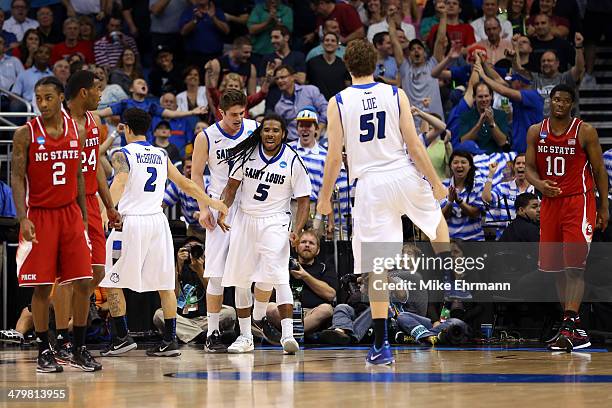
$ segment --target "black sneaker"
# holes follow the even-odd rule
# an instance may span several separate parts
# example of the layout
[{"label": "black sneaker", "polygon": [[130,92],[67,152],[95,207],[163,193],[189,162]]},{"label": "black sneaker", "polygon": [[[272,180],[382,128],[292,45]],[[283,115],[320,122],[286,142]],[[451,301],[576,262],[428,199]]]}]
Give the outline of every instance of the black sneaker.
[{"label": "black sneaker", "polygon": [[136,342],[127,334],[124,338],[113,338],[112,342],[105,349],[100,352],[100,355],[105,357],[108,356],[116,356],[127,352],[137,348]]},{"label": "black sneaker", "polygon": [[53,352],[49,348],[40,354],[37,359],[37,366],[36,371],[40,373],[50,373],[61,372],[63,371],[63,367],[57,363]]},{"label": "black sneaker", "polygon": [[169,342],[163,340],[154,347],[146,351],[146,356],[157,357],[176,357],[182,355],[178,349],[178,344],[176,340]]},{"label": "black sneaker", "polygon": [[263,331],[264,335],[264,339],[271,344],[276,345],[281,345],[281,341],[282,333],[275,327],[265,318],[262,321]]},{"label": "black sneaker", "polygon": [[67,342],[61,345],[60,345],[58,349],[54,351],[54,356],[57,362],[61,365],[69,365],[73,357],[72,348],[73,348],[71,342]]},{"label": "black sneaker", "polygon": [[221,335],[218,330],[214,330],[212,334],[207,337],[204,348],[204,351],[210,353],[227,353],[227,346],[222,342]]},{"label": "black sneaker", "polygon": [[98,371],[102,369],[102,365],[96,361],[87,349],[86,346],[82,346],[77,349],[73,349],[73,357],[70,362],[70,366],[81,369],[82,370],[88,372]]},{"label": "black sneaker", "polygon": [[334,345],[348,345],[351,341],[351,337],[342,330],[340,329],[327,329],[320,332],[319,338],[322,343]]}]

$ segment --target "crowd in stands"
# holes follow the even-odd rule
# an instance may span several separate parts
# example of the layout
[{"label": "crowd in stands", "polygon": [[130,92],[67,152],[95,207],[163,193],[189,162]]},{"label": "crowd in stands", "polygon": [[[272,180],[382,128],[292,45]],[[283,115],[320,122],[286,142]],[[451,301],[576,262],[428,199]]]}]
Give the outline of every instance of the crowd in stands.
[{"label": "crowd in stands", "polygon": [[[612,8],[610,1],[548,0],[308,0],[293,1],[271,0],[97,0],[2,0],[0,4],[0,98],[2,111],[21,111],[34,102],[33,87],[38,79],[52,74],[65,83],[71,73],[81,69],[92,70],[102,81],[104,90],[97,114],[104,120],[102,149],[110,155],[126,141],[115,129],[126,109],[134,106],[148,111],[154,119],[148,134],[152,143],[167,150],[172,161],[180,164],[188,175],[195,135],[222,118],[218,108],[220,94],[227,89],[240,89],[248,95],[248,117],[257,119],[274,110],[288,122],[288,141],[304,159],[313,183],[312,203],[316,202],[326,155],[327,101],[352,82],[342,58],[348,41],[366,37],[378,51],[375,80],[401,87],[408,96],[418,132],[439,175],[449,189],[448,197],[440,203],[453,239],[471,241],[502,238],[506,226],[515,218],[537,226],[537,196],[525,177],[526,132],[550,113],[549,93],[555,85],[565,84],[575,88],[593,85],[594,51]],[[191,235],[203,240],[204,232],[197,222],[197,203],[169,184],[164,205],[178,206]],[[337,181],[336,227],[320,233],[328,237],[340,229],[349,230],[351,189],[345,170]],[[525,228],[513,226],[511,237],[518,240]],[[331,319],[332,307],[312,308]],[[612,151],[605,155],[608,172],[612,175]],[[336,280],[325,276],[326,285],[335,290]],[[354,316],[354,310],[343,309],[340,313]],[[14,99],[1,91],[9,91],[21,98]],[[528,227],[529,240],[537,239]],[[317,298],[332,299],[331,292]],[[334,329],[349,327],[336,322]],[[319,246],[318,240],[303,245]]]}]

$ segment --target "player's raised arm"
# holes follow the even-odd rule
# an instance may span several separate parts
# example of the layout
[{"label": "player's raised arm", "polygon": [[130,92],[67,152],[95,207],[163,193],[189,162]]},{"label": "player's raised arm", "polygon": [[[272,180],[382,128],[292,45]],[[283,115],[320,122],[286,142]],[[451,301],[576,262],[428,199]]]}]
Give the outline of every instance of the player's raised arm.
[{"label": "player's raised arm", "polygon": [[593,174],[600,197],[599,204],[597,211],[597,223],[596,227],[604,231],[607,227],[609,216],[608,202],[607,198],[608,190],[608,178],[603,159],[603,155],[596,128],[587,123],[582,123],[580,130],[580,138],[584,144],[584,148],[591,166]]},{"label": "player's raised arm", "polygon": [[558,184],[554,181],[541,179],[537,169],[536,158],[536,142],[539,135],[540,124],[533,124],[528,130],[527,134],[526,165],[526,177],[529,182],[530,183],[545,196],[550,197],[554,197],[561,194],[561,189],[555,185]]},{"label": "player's raised arm", "polygon": [[115,174],[112,184],[110,188],[110,192],[113,203],[118,203],[122,196],[126,185],[128,180],[129,172],[129,165],[126,157],[124,151],[118,151],[112,156],[111,161]]},{"label": "player's raised arm", "polygon": [[28,161],[28,150],[30,143],[30,133],[27,126],[22,126],[15,131],[13,142],[13,147],[11,169],[11,184],[13,199],[15,206],[17,219],[20,224],[20,230],[23,237],[26,241],[30,241],[37,243],[34,224],[28,219],[25,205],[26,199],[26,172]]},{"label": "player's raised arm", "polygon": [[400,108],[400,128],[403,139],[411,158],[414,162],[416,167],[427,179],[431,185],[433,190],[434,196],[437,201],[447,196],[447,190],[440,180],[432,164],[426,149],[424,145],[417,135],[408,99],[406,95],[402,89],[398,89]]},{"label": "player's raised arm", "polygon": [[174,183],[181,190],[198,201],[219,211],[220,213],[227,214],[228,208],[221,200],[217,200],[210,197],[193,181],[183,176],[173,164],[168,160],[168,179]]},{"label": "player's raised arm", "polygon": [[328,124],[327,128],[328,146],[328,152],[324,167],[323,183],[319,193],[317,205],[317,212],[324,215],[329,215],[332,211],[331,199],[334,186],[339,174],[342,162],[342,149],[343,145],[342,126],[339,114],[337,103],[335,98],[331,98],[328,104],[327,112]]},{"label": "player's raised arm", "polygon": [[[196,137],[194,143],[194,148],[192,156],[192,165],[191,180],[203,190],[204,190],[204,172],[209,156],[209,149],[208,140],[204,132],[200,132]],[[215,220],[208,206],[205,202],[197,200],[200,212],[199,221],[201,225],[209,230],[215,229]]]}]

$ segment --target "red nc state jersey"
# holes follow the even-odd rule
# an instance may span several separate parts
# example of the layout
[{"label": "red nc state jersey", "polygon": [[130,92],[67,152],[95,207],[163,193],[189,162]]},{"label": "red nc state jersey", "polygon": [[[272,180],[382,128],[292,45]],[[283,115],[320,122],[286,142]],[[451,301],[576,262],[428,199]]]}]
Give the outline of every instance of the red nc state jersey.
[{"label": "red nc state jersey", "polygon": [[[85,127],[86,131],[86,138],[84,147],[81,153],[82,159],[82,171],[84,178],[86,195],[96,194],[98,191],[97,173],[100,139],[100,133],[92,113],[87,111]],[[62,111],[68,118],[72,118],[69,113],[62,109]]]},{"label": "red nc state jersey", "polygon": [[49,137],[43,125],[41,117],[37,117],[27,123],[31,137],[31,141],[28,151],[28,162],[26,172],[26,203],[27,207],[56,208],[67,205],[75,201],[77,196],[77,171],[81,163],[81,152],[77,127],[73,120],[63,115],[64,134],[57,139]]},{"label": "red nc state jersey", "polygon": [[538,173],[541,179],[554,181],[561,190],[561,197],[585,193],[593,189],[594,185],[592,170],[586,153],[583,149],[578,138],[579,130],[582,120],[573,117],[570,127],[562,134],[556,135],[550,130],[550,122],[547,117],[542,123],[539,138],[536,142],[536,161]]}]

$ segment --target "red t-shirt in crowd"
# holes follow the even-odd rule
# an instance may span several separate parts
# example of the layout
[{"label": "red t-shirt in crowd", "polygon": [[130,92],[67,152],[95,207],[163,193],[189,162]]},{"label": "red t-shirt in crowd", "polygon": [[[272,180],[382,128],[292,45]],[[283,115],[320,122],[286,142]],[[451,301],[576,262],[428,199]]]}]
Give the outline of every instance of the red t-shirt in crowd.
[{"label": "red t-shirt in crowd", "polygon": [[76,46],[71,48],[67,47],[66,42],[59,43],[53,46],[51,56],[51,65],[55,64],[58,60],[67,58],[74,54],[79,54],[84,58],[86,63],[95,63],[95,59],[93,51],[93,44],[91,41],[81,40],[83,41],[78,41]]},{"label": "red t-shirt in crowd", "polygon": [[340,27],[340,34],[343,38],[347,36],[363,26],[358,14],[354,7],[350,5],[341,3],[337,3],[333,11],[329,16],[325,17],[318,15],[316,18],[316,26],[317,28],[323,25],[326,20],[333,20],[337,21]]},{"label": "red t-shirt in crowd", "polygon": [[[461,23],[456,25],[450,24],[447,25],[447,35],[451,41],[458,40],[460,39],[463,47],[467,47],[476,42],[473,27],[469,24]],[[427,38],[427,45],[433,50],[439,24],[435,24],[437,25],[433,26]]]}]

